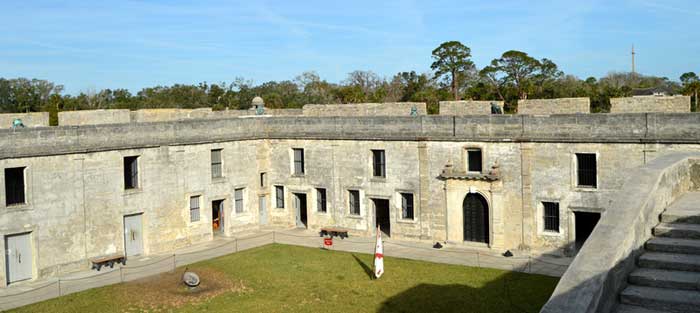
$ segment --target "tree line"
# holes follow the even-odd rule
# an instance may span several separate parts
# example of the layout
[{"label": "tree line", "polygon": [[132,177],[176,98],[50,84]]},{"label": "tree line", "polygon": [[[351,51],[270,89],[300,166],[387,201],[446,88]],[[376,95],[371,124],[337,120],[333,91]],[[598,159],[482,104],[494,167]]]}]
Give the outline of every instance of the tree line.
[{"label": "tree line", "polygon": [[692,96],[692,107],[695,112],[700,80],[694,72],[683,73],[676,82],[665,77],[650,76],[626,72],[612,72],[598,79],[593,77],[582,79],[561,71],[555,62],[546,58],[538,59],[521,51],[509,50],[482,68],[478,68],[471,59],[471,49],[457,41],[449,41],[442,44],[432,51],[433,62],[428,72],[420,73],[414,71],[400,72],[390,77],[382,77],[371,71],[354,71],[348,74],[345,80],[335,84],[324,80],[315,72],[304,72],[292,80],[274,81],[257,84],[243,78],[236,78],[230,83],[200,83],[195,85],[179,84],[143,88],[135,94],[126,89],[108,89],[83,91],[76,95],[64,94],[62,85],[47,80],[19,78],[0,78],[0,113],[46,111],[50,112],[53,120],[58,111],[96,109],[190,108],[211,107],[215,110],[232,109],[249,109],[253,97],[262,96],[266,106],[272,108],[299,108],[309,103],[326,104],[414,101],[427,103],[429,113],[437,113],[439,101],[461,99],[505,101],[505,112],[516,112],[518,99],[533,98],[590,97],[592,112],[609,112],[609,98],[631,96],[635,89],[658,88]]}]

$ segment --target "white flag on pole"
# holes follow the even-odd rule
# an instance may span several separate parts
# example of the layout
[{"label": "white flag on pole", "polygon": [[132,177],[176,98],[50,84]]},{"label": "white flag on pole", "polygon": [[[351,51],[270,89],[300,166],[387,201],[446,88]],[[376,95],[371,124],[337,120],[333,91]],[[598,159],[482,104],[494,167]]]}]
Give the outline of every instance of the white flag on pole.
[{"label": "white flag on pole", "polygon": [[383,250],[383,246],[380,227],[378,225],[377,229],[376,234],[375,256],[374,261],[374,273],[377,280],[384,273]]}]

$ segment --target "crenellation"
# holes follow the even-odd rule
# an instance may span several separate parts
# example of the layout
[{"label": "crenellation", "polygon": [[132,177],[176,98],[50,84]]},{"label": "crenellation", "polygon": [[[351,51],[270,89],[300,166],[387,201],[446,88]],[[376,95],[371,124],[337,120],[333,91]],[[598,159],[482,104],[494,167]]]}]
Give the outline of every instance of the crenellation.
[{"label": "crenellation", "polygon": [[544,115],[553,114],[585,114],[590,113],[590,98],[558,98],[556,99],[532,99],[518,100],[518,114]]},{"label": "crenellation", "polygon": [[641,113],[645,112],[680,113],[685,113],[690,112],[691,106],[691,97],[679,95],[671,96],[653,96],[639,96],[619,98],[611,98],[610,101],[611,104],[610,113]]}]

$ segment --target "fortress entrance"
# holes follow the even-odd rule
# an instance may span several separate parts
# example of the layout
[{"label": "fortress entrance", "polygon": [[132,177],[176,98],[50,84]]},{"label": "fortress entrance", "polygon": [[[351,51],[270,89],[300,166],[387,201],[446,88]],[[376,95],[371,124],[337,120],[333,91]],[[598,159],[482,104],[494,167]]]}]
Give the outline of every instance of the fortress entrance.
[{"label": "fortress entrance", "polygon": [[293,193],[294,197],[294,206],[296,213],[296,226],[300,228],[308,228],[307,204],[307,199],[306,194],[300,193]]},{"label": "fortress entrance", "polygon": [[600,213],[586,212],[574,211],[575,225],[575,250],[578,251],[580,250],[587,239],[589,237],[600,218]]},{"label": "fortress entrance", "polygon": [[390,237],[391,233],[390,216],[390,211],[389,200],[385,199],[372,199],[375,209],[375,225],[380,227],[380,229],[385,236]]},{"label": "fortress entrance", "polygon": [[468,193],[464,199],[463,204],[463,225],[464,241],[468,241],[485,243],[489,244],[489,228],[488,205],[484,197],[477,193]]},{"label": "fortress entrance", "polygon": [[224,227],[224,200],[213,200],[212,203],[212,226],[213,234],[215,235],[223,233]]}]

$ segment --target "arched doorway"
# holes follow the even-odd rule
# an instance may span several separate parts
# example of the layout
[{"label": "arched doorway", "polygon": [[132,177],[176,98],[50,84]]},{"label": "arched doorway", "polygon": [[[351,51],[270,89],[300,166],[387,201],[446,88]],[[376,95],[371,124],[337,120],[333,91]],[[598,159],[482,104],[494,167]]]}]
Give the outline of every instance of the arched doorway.
[{"label": "arched doorway", "polygon": [[485,243],[489,243],[489,216],[488,203],[484,197],[477,193],[468,193],[464,199],[463,204],[463,223],[464,241],[480,242]]}]

